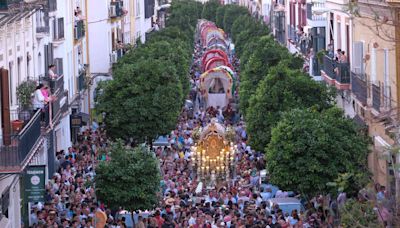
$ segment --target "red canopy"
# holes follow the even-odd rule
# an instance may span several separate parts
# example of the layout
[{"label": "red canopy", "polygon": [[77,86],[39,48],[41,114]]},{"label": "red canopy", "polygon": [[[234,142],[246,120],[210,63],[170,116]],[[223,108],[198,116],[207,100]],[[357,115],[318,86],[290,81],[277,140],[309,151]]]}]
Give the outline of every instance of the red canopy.
[{"label": "red canopy", "polygon": [[213,57],[208,60],[204,66],[203,64],[203,71],[211,70],[212,69],[216,67],[221,66],[228,65],[229,63],[226,59],[219,57]]},{"label": "red canopy", "polygon": [[219,49],[211,49],[204,53],[204,54],[202,58],[202,65],[205,65],[208,60],[213,57],[219,57],[223,58],[227,61],[228,61],[228,57],[227,54],[223,51]]}]

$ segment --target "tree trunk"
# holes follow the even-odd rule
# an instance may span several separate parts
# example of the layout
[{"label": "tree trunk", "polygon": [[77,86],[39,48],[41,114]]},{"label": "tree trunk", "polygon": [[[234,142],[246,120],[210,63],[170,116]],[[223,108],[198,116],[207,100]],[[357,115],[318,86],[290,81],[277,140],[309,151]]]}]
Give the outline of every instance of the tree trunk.
[{"label": "tree trunk", "polygon": [[131,211],[132,227],[133,228],[135,228],[134,213],[134,211]]}]

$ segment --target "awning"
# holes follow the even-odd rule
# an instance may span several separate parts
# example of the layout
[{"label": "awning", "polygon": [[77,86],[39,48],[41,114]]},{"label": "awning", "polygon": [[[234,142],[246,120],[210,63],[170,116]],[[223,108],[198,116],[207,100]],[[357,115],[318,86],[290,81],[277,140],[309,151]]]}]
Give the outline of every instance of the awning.
[{"label": "awning", "polygon": [[164,4],[162,5],[157,7],[157,11],[161,10],[165,10],[171,7],[171,4]]},{"label": "awning", "polygon": [[170,142],[169,142],[167,137],[163,136],[159,136],[157,140],[153,142],[153,147],[166,146],[170,146]]},{"label": "awning", "polygon": [[82,112],[81,111],[78,115],[82,117],[82,121],[86,123],[86,124],[90,122],[90,115],[86,113]]}]

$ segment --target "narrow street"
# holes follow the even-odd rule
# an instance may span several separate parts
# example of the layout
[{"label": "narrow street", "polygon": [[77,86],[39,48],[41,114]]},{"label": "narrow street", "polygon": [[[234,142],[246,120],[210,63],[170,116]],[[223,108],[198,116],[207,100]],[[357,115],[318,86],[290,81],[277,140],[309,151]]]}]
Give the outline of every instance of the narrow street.
[{"label": "narrow street", "polygon": [[223,0],[0,0],[0,147],[0,228],[296,228],[400,228],[400,117],[400,0],[374,2],[321,0],[315,1]]}]

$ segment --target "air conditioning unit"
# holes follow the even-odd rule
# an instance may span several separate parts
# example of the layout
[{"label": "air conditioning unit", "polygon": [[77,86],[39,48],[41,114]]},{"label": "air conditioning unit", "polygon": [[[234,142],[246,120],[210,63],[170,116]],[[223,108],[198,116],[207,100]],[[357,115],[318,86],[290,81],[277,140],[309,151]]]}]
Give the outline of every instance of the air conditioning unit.
[{"label": "air conditioning unit", "polygon": [[116,63],[118,58],[117,54],[118,53],[115,52],[111,53],[110,57],[111,55],[111,63]]},{"label": "air conditioning unit", "polygon": [[116,6],[115,5],[111,5],[109,9],[109,13],[110,17],[116,17],[117,15],[116,10]]}]

